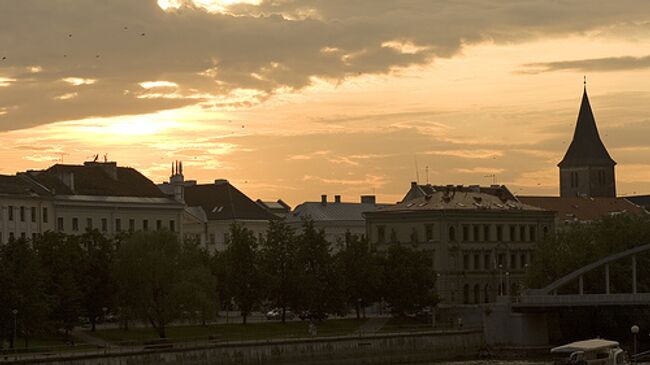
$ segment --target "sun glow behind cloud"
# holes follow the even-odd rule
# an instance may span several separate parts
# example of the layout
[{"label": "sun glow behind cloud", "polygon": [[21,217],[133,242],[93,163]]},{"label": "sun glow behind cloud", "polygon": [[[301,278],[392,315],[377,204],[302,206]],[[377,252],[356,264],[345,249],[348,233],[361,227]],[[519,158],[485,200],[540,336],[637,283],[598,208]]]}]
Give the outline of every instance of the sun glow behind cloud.
[{"label": "sun glow behind cloud", "polygon": [[263,0],[158,0],[158,5],[164,10],[180,9],[184,4],[190,4],[204,9],[210,12],[219,13],[227,13],[229,7],[240,4],[259,5]]}]

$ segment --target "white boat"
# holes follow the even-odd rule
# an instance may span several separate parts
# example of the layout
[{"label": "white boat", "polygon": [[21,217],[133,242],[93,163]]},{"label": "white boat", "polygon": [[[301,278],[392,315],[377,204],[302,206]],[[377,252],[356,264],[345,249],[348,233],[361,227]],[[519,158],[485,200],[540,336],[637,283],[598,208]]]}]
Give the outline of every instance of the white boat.
[{"label": "white boat", "polygon": [[619,342],[600,339],[587,340],[570,343],[565,345],[553,348],[550,353],[564,356],[560,359],[556,360],[556,364],[569,365],[625,365],[629,364],[628,356],[625,351],[621,349]]}]

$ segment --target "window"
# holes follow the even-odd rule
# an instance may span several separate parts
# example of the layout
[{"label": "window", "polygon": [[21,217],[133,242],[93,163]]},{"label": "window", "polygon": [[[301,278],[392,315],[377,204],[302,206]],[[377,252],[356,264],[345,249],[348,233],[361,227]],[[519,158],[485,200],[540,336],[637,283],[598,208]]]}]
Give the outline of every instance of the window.
[{"label": "window", "polygon": [[26,238],[26,234],[25,232],[21,232],[21,239],[24,241]]},{"label": "window", "polygon": [[162,230],[162,220],[157,220],[156,223],[156,230],[158,231]]},{"label": "window", "polygon": [[230,236],[229,232],[225,232],[224,235],[224,243],[228,244],[229,242],[230,244]]},{"label": "window", "polygon": [[31,222],[36,222],[37,211],[36,207],[31,207],[30,212],[31,218]]},{"label": "window", "polygon": [[473,261],[473,266],[474,270],[480,270],[480,255],[478,254],[474,254]]},{"label": "window", "polygon": [[504,266],[505,256],[504,254],[499,254],[498,257],[497,263],[500,269],[501,268]]},{"label": "window", "polygon": [[605,185],[606,183],[605,175],[605,171],[603,170],[598,170],[598,183],[601,185]]},{"label": "window", "polygon": [[536,227],[534,226],[530,226],[529,229],[529,238],[531,242],[536,242]]},{"label": "window", "polygon": [[77,217],[73,217],[72,220],[72,230],[74,231],[78,231],[79,229],[79,224],[78,219]]},{"label": "window", "polygon": [[578,174],[579,173],[574,171],[570,173],[570,186],[573,188],[577,188],[579,185]]},{"label": "window", "polygon": [[385,226],[377,226],[377,242],[380,243],[384,243],[385,241]]},{"label": "window", "polygon": [[120,218],[116,218],[115,221],[115,228],[116,232],[120,232],[122,231],[121,220]]},{"label": "window", "polygon": [[32,239],[31,237],[32,242],[36,240],[37,239],[37,235],[36,233],[32,233]]},{"label": "window", "polygon": [[209,240],[210,244],[215,244],[215,235],[214,233],[210,233],[209,236]]},{"label": "window", "polygon": [[396,230],[393,228],[391,228],[390,239],[392,243],[394,243],[398,242]]},{"label": "window", "polygon": [[169,223],[169,228],[171,232],[175,232],[175,222],[174,220],[170,220]]},{"label": "window", "polygon": [[456,234],[455,227],[451,226],[449,228],[449,241],[454,242],[456,241]]},{"label": "window", "polygon": [[473,241],[478,241],[480,240],[479,236],[480,232],[479,227],[478,225],[474,225],[473,228]]},{"label": "window", "polygon": [[522,242],[526,241],[526,230],[525,226],[521,225],[519,228],[519,234],[521,243]]},{"label": "window", "polygon": [[514,242],[512,241],[516,241],[516,227],[513,225],[509,225],[509,241]]},{"label": "window", "polygon": [[425,226],[425,233],[426,241],[429,242],[433,240],[433,224],[428,224],[426,225]]},{"label": "window", "polygon": [[484,270],[488,270],[490,269],[492,265],[491,264],[491,255],[489,254],[484,254]]},{"label": "window", "polygon": [[25,221],[25,207],[21,206],[19,211],[20,217],[20,221],[23,222]]},{"label": "window", "polygon": [[86,221],[86,229],[88,230],[92,230],[93,228],[93,219],[91,218],[87,218]]},{"label": "window", "polygon": [[470,266],[469,259],[470,261],[470,256],[468,254],[464,254],[463,257],[463,269],[465,270],[469,270]]},{"label": "window", "polygon": [[64,218],[62,217],[57,217],[57,229],[60,233],[61,232],[64,230]]},{"label": "window", "polygon": [[129,219],[129,230],[130,232],[134,232],[135,230],[135,219]]},{"label": "window", "polygon": [[9,221],[13,221],[14,219],[14,207],[12,206],[8,206],[8,217]]},{"label": "window", "polygon": [[484,225],[483,230],[483,240],[486,241],[490,241],[490,237],[491,229],[490,225]]},{"label": "window", "polygon": [[511,254],[510,257],[510,268],[512,269],[516,269],[517,267],[517,256],[515,254]]},{"label": "window", "polygon": [[462,228],[462,240],[465,241],[469,241],[469,227],[465,225]]},{"label": "window", "polygon": [[549,228],[548,226],[544,226],[543,229],[543,237],[545,240],[548,236]]},{"label": "window", "polygon": [[11,242],[15,240],[14,232],[9,232],[9,241]]},{"label": "window", "polygon": [[470,295],[469,290],[470,290],[468,284],[465,284],[463,288],[463,304],[469,304],[470,301],[469,296]]},{"label": "window", "polygon": [[3,239],[3,235],[1,231],[0,232],[0,244],[4,243]]},{"label": "window", "polygon": [[412,231],[410,237],[412,243],[418,243],[419,241],[419,235],[416,228],[414,227],[413,226]]},{"label": "window", "polygon": [[149,226],[148,221],[146,218],[142,223],[142,227],[143,231],[147,231],[149,230]]},{"label": "window", "polygon": [[106,218],[102,218],[101,221],[101,226],[102,232],[107,232],[108,230],[108,222]]},{"label": "window", "polygon": [[503,240],[503,226],[501,225],[497,225],[496,228],[496,233],[497,237],[496,238],[498,242],[504,241]]},{"label": "window", "polygon": [[48,209],[47,207],[43,207],[42,210],[43,217],[42,218],[43,223],[47,223],[49,222]]},{"label": "window", "polygon": [[520,263],[522,268],[526,268],[528,264],[526,255],[525,253],[521,253],[520,256]]}]

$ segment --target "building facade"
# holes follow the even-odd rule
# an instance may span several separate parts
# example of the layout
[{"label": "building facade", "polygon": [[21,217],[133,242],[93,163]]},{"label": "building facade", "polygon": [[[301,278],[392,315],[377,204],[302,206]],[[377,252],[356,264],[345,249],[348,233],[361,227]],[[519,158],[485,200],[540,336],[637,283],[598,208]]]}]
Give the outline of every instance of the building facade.
[{"label": "building facade", "polygon": [[607,197],[611,198],[616,197],[615,161],[611,158],[600,137],[585,86],[578,117],[572,141],[563,159],[558,165],[560,172],[560,197]]},{"label": "building facade", "polygon": [[367,195],[361,196],[359,202],[342,202],[340,194],[335,196],[333,201],[328,201],[327,195],[321,195],[321,202],[305,202],[296,206],[294,210],[287,218],[287,223],[297,231],[301,231],[304,220],[308,219],[312,221],[316,229],[322,229],[328,242],[334,246],[344,243],[347,235],[356,235],[360,237],[365,237],[366,233],[366,226],[363,213],[370,212],[389,205],[383,204],[377,204],[376,199],[374,195]]},{"label": "building facade", "polygon": [[37,235],[50,231],[68,234],[81,234],[90,229],[96,229],[107,235],[114,235],[123,232],[168,230],[182,234],[182,225],[184,206],[182,202],[165,196],[154,183],[132,168],[120,167],[114,162],[87,162],[82,165],[67,165],[57,164],[45,170],[23,172],[13,176],[4,176],[0,178],[0,212],[2,224],[0,228],[0,242],[6,242],[11,238],[33,238]]},{"label": "building facade", "polygon": [[524,274],[529,263],[533,260],[535,242],[554,231],[554,212],[522,204],[506,187],[450,186],[432,186],[429,194],[404,201],[394,206],[365,213],[367,235],[370,242],[380,250],[399,244],[409,245],[430,255],[436,275],[436,292],[444,304],[472,304],[493,302],[497,295],[516,294],[522,289]]}]

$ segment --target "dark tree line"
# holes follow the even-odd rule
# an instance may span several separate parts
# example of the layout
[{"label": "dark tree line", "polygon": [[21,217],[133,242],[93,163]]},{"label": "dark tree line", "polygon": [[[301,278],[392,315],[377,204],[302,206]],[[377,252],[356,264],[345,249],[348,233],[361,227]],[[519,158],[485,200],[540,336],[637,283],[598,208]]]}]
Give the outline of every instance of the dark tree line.
[{"label": "dark tree line", "polygon": [[123,328],[128,329],[130,322],[137,321],[150,325],[164,339],[169,323],[190,317],[204,324],[216,318],[220,309],[236,309],[241,312],[243,324],[254,310],[273,307],[281,308],[283,323],[288,310],[316,313],[344,314],[353,309],[360,318],[365,307],[382,299],[397,313],[412,311],[434,303],[432,261],[412,248],[396,245],[379,253],[365,240],[353,235],[340,242],[341,249],[334,253],[322,230],[317,229],[307,220],[299,233],[281,222],[271,222],[265,238],[258,240],[252,231],[237,225],[232,225],[226,250],[222,252],[210,252],[194,241],[181,242],[176,234],[167,231],[143,232],[108,239],[96,230],[73,236],[49,232],[31,240],[14,240],[0,247],[0,344],[7,343],[13,348],[14,332],[28,344],[32,336],[59,334],[66,335],[86,317],[93,332],[96,324],[108,314],[119,316]]}]

